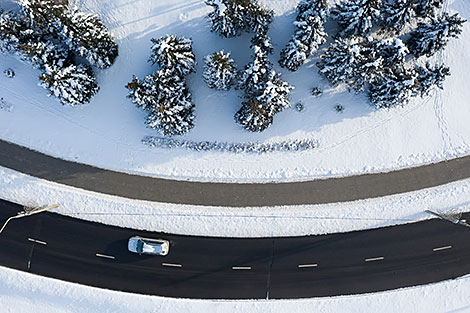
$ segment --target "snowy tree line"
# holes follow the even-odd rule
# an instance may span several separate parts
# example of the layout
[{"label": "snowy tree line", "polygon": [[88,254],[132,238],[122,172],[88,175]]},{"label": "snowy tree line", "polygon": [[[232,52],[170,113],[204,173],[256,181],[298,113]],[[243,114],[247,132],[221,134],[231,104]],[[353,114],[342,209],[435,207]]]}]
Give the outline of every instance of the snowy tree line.
[{"label": "snowy tree line", "polygon": [[[118,54],[118,47],[113,38],[100,19],[96,15],[80,12],[75,7],[69,7],[67,0],[19,0],[20,12],[10,11],[6,12],[0,9],[0,51],[15,53],[43,72],[39,77],[41,86],[49,90],[50,94],[56,97],[64,104],[76,105],[89,102],[92,96],[96,94],[99,89],[92,66],[103,69],[112,65]],[[78,57],[84,58],[88,62],[80,62]]]}]

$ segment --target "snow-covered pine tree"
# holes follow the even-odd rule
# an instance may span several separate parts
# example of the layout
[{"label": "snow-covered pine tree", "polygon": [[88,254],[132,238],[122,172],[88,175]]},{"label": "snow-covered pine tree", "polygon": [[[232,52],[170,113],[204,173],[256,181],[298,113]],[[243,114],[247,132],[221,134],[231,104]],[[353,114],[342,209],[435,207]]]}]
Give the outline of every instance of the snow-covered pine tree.
[{"label": "snow-covered pine tree", "polygon": [[118,46],[115,42],[113,37],[102,21],[97,15],[89,13],[79,12],[76,7],[66,13],[66,17],[59,19],[55,24],[59,34],[77,54],[85,58],[91,65],[102,69],[110,67],[114,62],[118,54]]},{"label": "snow-covered pine tree", "polygon": [[382,0],[343,0],[331,9],[331,15],[338,23],[341,28],[341,35],[346,37],[355,35],[362,36],[370,32],[373,26],[379,22],[380,18],[380,8],[382,4]]},{"label": "snow-covered pine tree", "polygon": [[65,67],[46,65],[44,73],[39,77],[40,81],[40,85],[49,90],[50,94],[56,97],[64,104],[74,105],[86,103],[90,101],[91,97],[97,93],[99,89],[93,71],[90,66],[82,64],[77,65],[71,64]]},{"label": "snow-covered pine tree", "polygon": [[32,64],[35,67],[43,70],[47,67],[52,68],[59,68],[66,67],[73,63],[73,59],[67,47],[62,44],[61,42],[48,40],[42,41],[32,41],[18,46],[18,51],[21,57]]},{"label": "snow-covered pine tree", "polygon": [[267,33],[270,24],[273,18],[273,11],[269,10],[263,6],[256,0],[205,0],[206,4],[213,7],[213,10],[207,15],[212,24],[211,31],[215,32],[224,37],[232,37],[239,36],[242,31],[250,31],[256,33]]},{"label": "snow-covered pine tree", "polygon": [[386,30],[390,29],[399,34],[406,26],[412,22],[415,17],[415,9],[414,2],[417,0],[384,0],[381,7],[382,15],[382,25]]},{"label": "snow-covered pine tree", "polygon": [[222,51],[214,53],[205,57],[205,63],[203,76],[208,87],[210,88],[214,88],[218,90],[229,90],[234,83],[237,77],[237,71],[236,66],[234,60],[230,58],[230,53],[225,53],[222,49]]},{"label": "snow-covered pine tree", "polygon": [[273,69],[272,63],[268,60],[267,56],[263,49],[257,46],[254,46],[254,57],[252,62],[246,65],[244,70],[241,74],[238,83],[238,88],[244,90],[247,95],[254,96],[258,95],[265,87],[266,82],[268,81],[270,76]]},{"label": "snow-covered pine tree", "polygon": [[431,90],[433,86],[437,86],[438,88],[443,89],[443,83],[446,77],[446,76],[450,76],[450,69],[442,65],[438,65],[432,66],[431,64],[427,63],[424,67],[420,66],[416,67],[418,86],[418,91],[421,97],[428,95]]},{"label": "snow-covered pine tree", "polygon": [[321,57],[317,65],[319,69],[319,73],[322,75],[334,86],[344,83],[348,84],[351,88],[358,92],[363,89],[364,85],[368,80],[365,75],[373,74],[376,69],[380,66],[380,59],[375,58],[375,50],[368,48],[362,43],[360,38],[354,37],[347,39],[337,38],[329,47]]},{"label": "snow-covered pine tree", "polygon": [[436,12],[442,7],[444,0],[414,0],[414,8],[416,15],[422,18],[432,17],[436,17]]},{"label": "snow-covered pine tree", "polygon": [[154,74],[147,75],[143,80],[139,80],[135,75],[133,78],[126,86],[129,91],[127,97],[131,99],[133,103],[135,103],[137,107],[141,108],[145,110],[150,111],[153,105],[157,104],[158,90],[158,77],[156,73],[152,73]]},{"label": "snow-covered pine tree", "polygon": [[152,37],[151,41],[153,44],[151,48],[152,52],[148,62],[156,64],[162,69],[172,69],[178,76],[183,77],[195,71],[195,57],[192,48],[192,39],[183,36],[167,35],[156,39]]},{"label": "snow-covered pine tree", "polygon": [[163,135],[181,135],[189,131],[194,125],[194,105],[191,99],[191,94],[185,83],[184,79],[177,76],[171,70],[159,70],[154,77],[158,80],[152,88],[156,89],[152,105],[149,106],[149,115],[147,116],[146,123],[148,127],[155,129]]},{"label": "snow-covered pine tree", "polygon": [[261,5],[257,0],[251,0],[246,7],[245,19],[248,30],[256,34],[267,34],[268,30],[269,30],[269,26],[272,21],[274,16],[274,12]]},{"label": "snow-covered pine tree", "polygon": [[266,33],[258,33],[250,40],[251,44],[250,47],[251,49],[255,49],[255,47],[258,47],[263,53],[267,55],[272,54],[274,53],[274,49],[272,45],[271,40],[267,35]]},{"label": "snow-covered pine tree", "polygon": [[241,107],[236,113],[234,117],[235,121],[241,125],[245,129],[254,132],[260,132],[264,130],[272,124],[273,120],[273,115],[269,115],[267,111],[267,107],[262,103],[261,103],[255,98],[250,99],[250,100],[243,102]]},{"label": "snow-covered pine tree", "polygon": [[406,104],[412,96],[416,96],[418,92],[417,87],[417,75],[415,70],[408,69],[403,66],[398,66],[391,68],[387,68],[382,71],[380,76],[378,76],[371,82],[370,82],[368,95],[371,102],[378,108],[388,108]]},{"label": "snow-covered pine tree", "polygon": [[377,56],[381,57],[381,67],[393,67],[398,65],[402,66],[405,62],[405,59],[409,52],[406,46],[401,39],[397,38],[388,38],[377,41],[374,45],[373,49]]},{"label": "snow-covered pine tree", "polygon": [[222,36],[227,38],[239,36],[246,27],[245,9],[238,1],[226,0],[207,0],[204,2],[208,5],[213,7],[213,11],[208,14],[208,19],[212,22],[211,31],[216,33]]},{"label": "snow-covered pine tree", "polygon": [[34,27],[38,27],[46,29],[52,26],[53,27],[54,23],[60,21],[66,17],[68,9],[68,0],[19,0],[18,2],[22,10],[31,20],[31,22]]},{"label": "snow-covered pine tree", "polygon": [[235,115],[235,120],[247,130],[260,132],[270,126],[273,120],[273,116],[287,107],[290,107],[289,96],[292,87],[281,79],[280,75],[275,72],[272,65],[267,58],[266,49],[253,45],[252,47],[254,51],[253,61],[245,67],[245,69],[241,75],[238,86],[239,88],[244,90],[246,101],[242,105]]},{"label": "snow-covered pine tree", "polygon": [[458,16],[458,14],[451,15],[444,13],[440,18],[430,18],[428,24],[420,23],[418,27],[411,35],[407,42],[407,45],[411,53],[418,57],[425,55],[429,57],[444,47],[450,38],[457,38],[462,31],[462,27],[465,20]]},{"label": "snow-covered pine tree", "polygon": [[37,39],[33,32],[31,32],[31,24],[29,18],[22,16],[15,12],[11,11],[5,11],[0,8],[0,51],[12,53],[18,52],[19,46],[22,45],[37,41]]},{"label": "snow-covered pine tree", "polygon": [[327,10],[327,4],[325,0],[305,0],[300,2],[297,8],[297,17],[294,23],[295,27],[295,33],[284,49],[281,51],[279,63],[281,66],[293,71],[295,71],[305,62],[306,58],[316,51],[319,45],[323,44],[326,40],[327,35],[324,29],[324,24],[326,20]]}]

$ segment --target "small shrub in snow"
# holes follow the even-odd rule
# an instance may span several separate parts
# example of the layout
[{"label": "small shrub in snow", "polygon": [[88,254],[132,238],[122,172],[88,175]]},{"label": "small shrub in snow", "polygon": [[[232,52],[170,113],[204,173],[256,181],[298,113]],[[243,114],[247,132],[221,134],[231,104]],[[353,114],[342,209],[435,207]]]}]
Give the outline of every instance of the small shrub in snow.
[{"label": "small shrub in snow", "polygon": [[425,55],[430,57],[445,46],[450,38],[457,38],[462,31],[463,24],[465,20],[459,17],[458,14],[451,15],[444,13],[440,18],[431,18],[429,23],[420,23],[418,28],[413,32],[407,42],[407,45],[410,51],[417,57]]},{"label": "small shrub in snow", "polygon": [[334,110],[339,113],[342,113],[344,110],[344,108],[342,104],[338,103],[334,106]]},{"label": "small shrub in snow", "polygon": [[151,136],[145,136],[142,140],[143,143],[152,147],[163,148],[183,148],[195,151],[213,151],[233,153],[269,153],[279,151],[292,152],[309,150],[317,147],[317,142],[314,140],[302,140],[284,141],[273,143],[240,143],[218,142],[201,141],[181,140],[170,138]]},{"label": "small shrub in snow", "polygon": [[218,90],[229,90],[236,80],[237,76],[237,71],[236,66],[234,60],[230,58],[230,53],[226,53],[226,55],[222,49],[222,51],[214,53],[205,57],[205,63],[203,76],[208,87],[210,88],[214,88]]},{"label": "small shrub in snow", "polygon": [[224,37],[232,37],[239,36],[242,31],[250,31],[256,33],[267,33],[270,24],[273,18],[273,12],[260,5],[257,0],[206,0],[205,3],[214,9],[207,15],[212,24],[211,31],[215,32]]},{"label": "small shrub in snow", "polygon": [[302,102],[298,102],[295,104],[295,108],[298,112],[302,112],[304,110],[304,106]]},{"label": "small shrub in snow", "polygon": [[0,99],[0,110],[8,112],[12,111],[13,107],[13,106],[5,101],[3,97],[1,98]]},{"label": "small shrub in snow", "polygon": [[64,104],[74,105],[86,103],[97,93],[99,89],[93,71],[90,66],[82,64],[77,65],[71,64],[65,67],[57,66],[46,66],[45,71],[39,78],[41,82],[40,85],[49,90],[51,95],[55,96]]},{"label": "small shrub in snow", "polygon": [[378,24],[380,20],[380,9],[382,5],[382,0],[341,0],[331,11],[331,15],[338,23],[341,28],[340,34],[345,37],[354,36],[362,36],[368,34],[374,26]]},{"label": "small shrub in snow", "polygon": [[291,71],[295,71],[305,62],[306,58],[316,51],[320,45],[326,41],[327,34],[324,30],[324,24],[326,20],[327,12],[327,5],[326,0],[302,0],[297,7],[297,17],[294,23],[295,27],[295,33],[285,48],[281,51],[279,64]]},{"label": "small shrub in snow", "polygon": [[312,96],[317,97],[321,96],[323,94],[322,90],[317,87],[313,87],[315,88],[312,88],[311,93]]},{"label": "small shrub in snow", "polygon": [[9,68],[7,69],[6,70],[5,68],[4,73],[6,77],[11,78],[15,77],[15,73],[13,69]]}]

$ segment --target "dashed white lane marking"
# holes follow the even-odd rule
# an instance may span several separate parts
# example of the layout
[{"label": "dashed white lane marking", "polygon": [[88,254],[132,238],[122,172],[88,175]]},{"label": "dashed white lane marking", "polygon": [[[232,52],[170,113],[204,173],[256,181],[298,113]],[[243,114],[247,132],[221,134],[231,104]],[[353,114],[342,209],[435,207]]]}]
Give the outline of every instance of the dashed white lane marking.
[{"label": "dashed white lane marking", "polygon": [[316,267],[319,265],[315,263],[316,264],[300,264],[299,263],[298,268],[307,268]]},{"label": "dashed white lane marking", "polygon": [[30,270],[31,262],[29,259],[28,264],[28,270]]},{"label": "dashed white lane marking", "polygon": [[449,246],[445,246],[436,248],[433,249],[433,252],[444,250],[449,249],[453,248],[452,247],[450,244]]},{"label": "dashed white lane marking", "polygon": [[182,264],[166,263],[162,263],[162,266],[175,267],[181,268],[182,266]]},{"label": "dashed white lane marking", "polygon": [[368,258],[365,259],[365,262],[369,262],[374,261],[384,260],[384,259],[383,255],[382,257]]},{"label": "dashed white lane marking", "polygon": [[44,245],[47,245],[47,242],[42,241],[31,238],[28,238],[29,241]]},{"label": "dashed white lane marking", "polygon": [[251,270],[251,266],[233,266],[232,269],[235,270]]},{"label": "dashed white lane marking", "polygon": [[115,258],[114,256],[99,254],[100,253],[96,253],[96,256],[99,257],[110,259],[115,259]]}]

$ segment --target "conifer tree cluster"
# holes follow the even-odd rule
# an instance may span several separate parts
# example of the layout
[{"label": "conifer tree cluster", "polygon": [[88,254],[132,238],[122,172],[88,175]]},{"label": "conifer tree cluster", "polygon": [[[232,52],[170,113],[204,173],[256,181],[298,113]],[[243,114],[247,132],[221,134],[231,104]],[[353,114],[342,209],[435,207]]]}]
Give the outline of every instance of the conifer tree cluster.
[{"label": "conifer tree cluster", "polygon": [[[94,15],[80,12],[75,8],[69,8],[67,0],[19,0],[20,9],[19,13],[11,11],[5,12],[0,10],[0,49],[4,52],[16,53],[23,59],[28,61],[35,67],[43,72],[39,77],[41,86],[49,90],[50,94],[56,97],[64,104],[75,105],[89,102],[92,96],[96,94],[99,89],[92,67],[105,68],[111,66],[118,54],[118,48],[111,35],[99,18]],[[90,64],[77,63],[77,56],[84,57]]]},{"label": "conifer tree cluster", "polygon": [[128,97],[139,107],[142,108],[148,112],[146,123],[148,127],[155,129],[163,135],[180,135],[185,133],[191,129],[194,125],[194,104],[192,103],[191,94],[188,88],[185,80],[187,75],[195,71],[195,57],[192,51],[192,40],[182,36],[169,35],[156,39],[152,39],[151,55],[148,61],[157,66],[157,71],[141,80],[134,76],[132,80],[126,86],[129,91]]},{"label": "conifer tree cluster", "polygon": [[255,132],[260,132],[264,130],[272,124],[274,115],[280,112],[284,109],[290,107],[289,95],[292,88],[287,82],[282,81],[280,74],[275,72],[272,64],[268,59],[268,54],[273,50],[268,37],[264,33],[253,38],[251,46],[254,52],[253,61],[247,65],[242,73],[238,83],[238,88],[245,92],[245,100],[242,104],[241,108],[235,113],[235,120],[247,130]]},{"label": "conifer tree cluster", "polygon": [[[333,85],[346,84],[354,92],[366,91],[372,103],[377,107],[389,107],[406,104],[411,97],[428,95],[434,85],[441,89],[444,80],[450,73],[449,69],[443,65],[433,66],[416,66],[416,59],[423,56],[428,57],[443,49],[450,38],[455,38],[461,33],[464,20],[456,15],[438,14],[438,10],[442,7],[443,0],[342,0],[331,10],[331,14],[341,28],[339,34],[321,56],[317,64],[320,73]],[[402,36],[405,29],[407,34]]]},{"label": "conifer tree cluster", "polygon": [[235,37],[240,35],[243,31],[247,31],[255,33],[267,33],[269,25],[273,18],[273,12],[263,6],[256,0],[206,0],[206,4],[212,7],[214,9],[207,15],[212,24],[211,31],[215,32],[224,37]]},{"label": "conifer tree cluster", "polygon": [[327,17],[327,5],[326,0],[303,0],[298,4],[296,21],[294,22],[295,28],[295,33],[285,48],[281,51],[279,63],[281,66],[287,68],[288,70],[295,71],[302,65],[309,56],[317,50],[319,46],[325,42],[327,35],[324,29],[324,25]]}]

